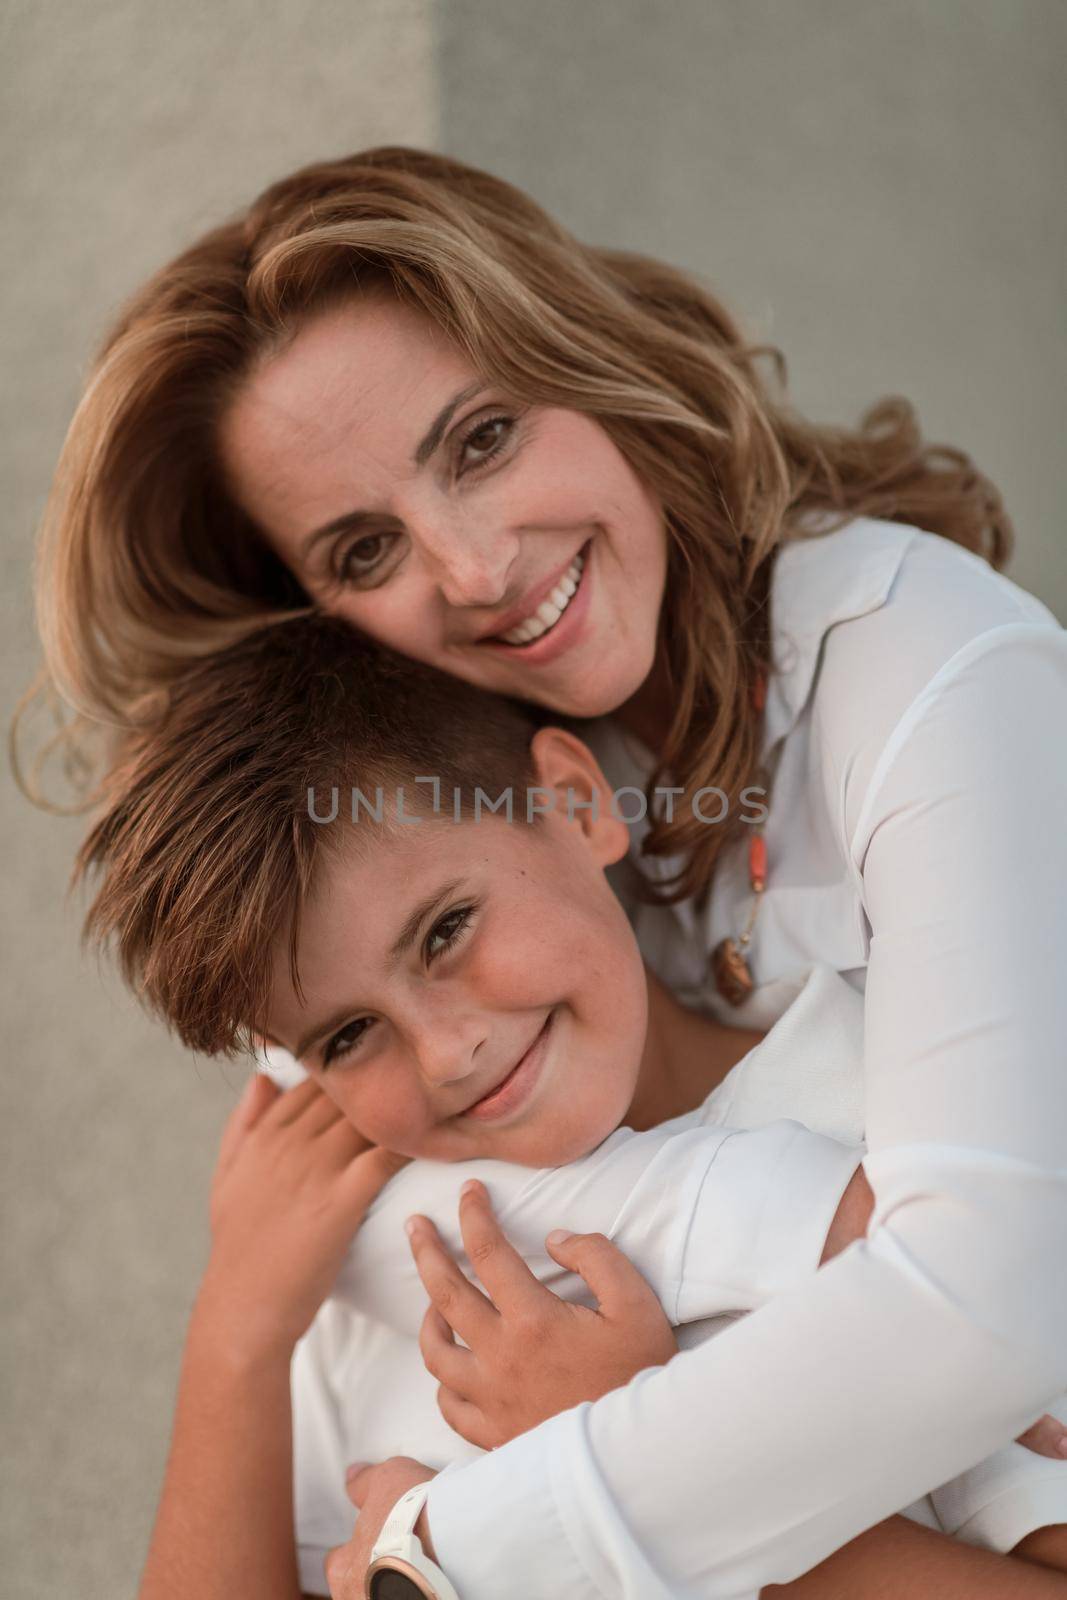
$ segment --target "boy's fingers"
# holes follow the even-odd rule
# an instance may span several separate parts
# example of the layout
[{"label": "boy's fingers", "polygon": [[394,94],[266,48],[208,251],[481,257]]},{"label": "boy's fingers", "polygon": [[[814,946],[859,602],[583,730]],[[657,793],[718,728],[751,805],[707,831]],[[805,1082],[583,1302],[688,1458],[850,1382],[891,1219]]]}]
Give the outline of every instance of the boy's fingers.
[{"label": "boy's fingers", "polygon": [[610,1320],[621,1315],[630,1315],[652,1303],[659,1310],[659,1303],[646,1281],[625,1256],[602,1234],[569,1234],[562,1230],[555,1230],[546,1237],[546,1246],[553,1259],[582,1278],[596,1298],[601,1315]]},{"label": "boy's fingers", "polygon": [[325,1147],[333,1150],[340,1155],[347,1151],[347,1159],[375,1148],[343,1115],[335,1110],[335,1114],[329,1121],[325,1120],[319,1125],[317,1135]]},{"label": "boy's fingers", "polygon": [[226,1121],[220,1143],[217,1171],[225,1170],[230,1164],[243,1138],[281,1094],[270,1079],[258,1071],[254,1071],[246,1083],[238,1100]]},{"label": "boy's fingers", "polygon": [[493,1442],[490,1437],[490,1430],[485,1418],[479,1407],[456,1393],[450,1388],[443,1384],[438,1387],[437,1398],[438,1408],[449,1427],[469,1442],[483,1449],[491,1449]]},{"label": "boy's fingers", "polygon": [[503,1314],[511,1314],[547,1293],[503,1232],[493,1214],[485,1186],[479,1180],[469,1180],[461,1189],[459,1216],[464,1247],[471,1265],[496,1306]]},{"label": "boy's fingers", "polygon": [[[300,1119],[302,1129],[312,1136],[321,1135],[332,1130],[339,1120],[345,1120],[335,1103],[324,1093],[320,1093],[320,1102],[310,1105]],[[364,1146],[369,1148],[369,1141],[362,1140]],[[353,1127],[352,1132],[357,1133]]]},{"label": "boy's fingers", "polygon": [[387,1510],[391,1510],[401,1495],[418,1483],[427,1481],[436,1475],[435,1470],[412,1458],[394,1457],[377,1464],[353,1463],[346,1471],[345,1486],[349,1499],[361,1511],[373,1493],[378,1492],[385,1498]]},{"label": "boy's fingers", "polygon": [[488,1299],[466,1278],[442,1243],[432,1222],[424,1217],[408,1218],[407,1228],[411,1250],[422,1282],[431,1300],[447,1322],[472,1349],[487,1337],[497,1321],[498,1313]]},{"label": "boy's fingers", "polygon": [[1067,1427],[1056,1418],[1046,1414],[1017,1438],[1017,1442],[1036,1453],[1057,1460],[1064,1460],[1067,1456]]},{"label": "boy's fingers", "polygon": [[295,1087],[280,1094],[276,1103],[271,1111],[269,1120],[277,1126],[288,1126],[298,1120],[310,1107],[318,1105],[325,1097],[322,1091],[314,1080],[308,1079]]},{"label": "boy's fingers", "polygon": [[470,1398],[476,1369],[476,1359],[471,1351],[462,1348],[456,1344],[452,1329],[435,1306],[431,1305],[424,1316],[419,1335],[419,1346],[425,1367],[431,1375],[465,1398]]},{"label": "boy's fingers", "polygon": [[345,1584],[349,1585],[350,1592],[354,1594],[358,1592],[354,1586],[356,1579],[352,1576],[354,1560],[351,1543],[334,1547],[327,1551],[324,1562],[324,1571],[331,1596],[336,1597],[346,1594]]}]

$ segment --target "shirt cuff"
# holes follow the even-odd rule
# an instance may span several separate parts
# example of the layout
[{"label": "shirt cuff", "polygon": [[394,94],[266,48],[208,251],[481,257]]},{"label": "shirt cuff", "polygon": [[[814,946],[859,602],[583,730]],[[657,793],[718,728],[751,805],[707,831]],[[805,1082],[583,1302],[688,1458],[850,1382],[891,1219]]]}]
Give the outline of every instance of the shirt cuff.
[{"label": "shirt cuff", "polygon": [[[1040,1528],[1067,1522],[1067,1464],[1048,1460],[1047,1465],[1051,1470],[1047,1475],[1005,1491],[989,1501],[969,1520],[950,1530],[941,1518],[943,1526],[962,1542],[1004,1554],[1009,1553],[1026,1536]],[[940,1510],[939,1492],[935,1491],[932,1497],[935,1507]]]},{"label": "shirt cuff", "polygon": [[[597,1469],[587,1433],[588,1403],[583,1403],[471,1463],[441,1473],[431,1484],[427,1505],[430,1534],[438,1563],[465,1600],[500,1600],[501,1595],[527,1596],[565,1595],[570,1600],[678,1600],[678,1594],[651,1565],[631,1533]],[[757,1594],[745,1592],[735,1600],[758,1600]]]},{"label": "shirt cuff", "polygon": [[[1038,1528],[1067,1522],[1067,1460],[1049,1459],[1013,1442],[932,1492],[931,1499],[943,1530],[969,1544],[1006,1555],[1023,1539]],[[1067,1424],[1067,1396],[1060,1395],[1046,1409]]]},{"label": "shirt cuff", "polygon": [[780,1121],[761,1129],[736,1133],[724,1142],[707,1169],[685,1244],[676,1321],[689,1322],[722,1310],[724,1285],[736,1311],[750,1310],[806,1282],[818,1268],[829,1229],[847,1184],[865,1156],[863,1147],[845,1145],[791,1121]]},{"label": "shirt cuff", "polygon": [[426,1504],[426,1514],[436,1561],[464,1600],[500,1600],[501,1594],[566,1594],[569,1600],[603,1600],[573,1550],[552,1489],[552,1443],[561,1436],[565,1452],[573,1425],[573,1412],[564,1413],[474,1461],[444,1471],[432,1480]]}]

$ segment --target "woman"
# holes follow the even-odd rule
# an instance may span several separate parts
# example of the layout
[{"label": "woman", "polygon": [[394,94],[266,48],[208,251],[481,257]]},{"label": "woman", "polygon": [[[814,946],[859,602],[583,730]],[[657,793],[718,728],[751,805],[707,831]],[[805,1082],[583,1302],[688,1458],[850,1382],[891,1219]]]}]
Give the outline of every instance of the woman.
[{"label": "woman", "polygon": [[[856,433],[814,428],[771,398],[733,323],[708,294],[662,263],[582,246],[508,185],[436,155],[385,148],[294,174],[160,272],[130,303],[103,349],[69,435],[46,520],[39,609],[52,678],[83,716],[67,737],[109,727],[148,722],[184,662],[310,600],[408,654],[578,718],[602,718],[609,773],[662,791],[637,831],[654,902],[634,911],[645,954],[680,992],[750,1027],[773,1021],[811,961],[831,962],[865,990],[872,1235],[809,1285],[645,1381],[549,1423],[431,1486],[427,1512],[438,1557],[462,1594],[735,1594],[790,1577],[1028,1427],[1067,1381],[1067,1285],[1049,1267],[1067,1247],[1065,1003],[1058,975],[1066,930],[1056,882],[1067,869],[1067,646],[1050,613],[980,561],[1004,562],[1011,529],[994,490],[960,453],[924,447],[904,402],[883,402]],[[766,827],[753,835],[750,789],[765,789]]]}]

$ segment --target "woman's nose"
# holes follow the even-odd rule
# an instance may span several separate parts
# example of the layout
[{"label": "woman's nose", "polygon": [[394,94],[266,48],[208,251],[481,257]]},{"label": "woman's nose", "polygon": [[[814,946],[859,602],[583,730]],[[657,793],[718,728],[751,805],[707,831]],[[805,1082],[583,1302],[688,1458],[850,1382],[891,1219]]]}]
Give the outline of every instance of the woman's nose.
[{"label": "woman's nose", "polygon": [[472,550],[456,550],[449,562],[441,564],[437,577],[437,584],[441,594],[450,607],[498,607],[507,589],[507,571],[509,565],[493,559],[491,553]]},{"label": "woman's nose", "polygon": [[487,508],[476,513],[465,507],[435,505],[411,506],[403,518],[427,570],[444,600],[451,608],[498,606],[506,593],[520,545],[519,533]]}]

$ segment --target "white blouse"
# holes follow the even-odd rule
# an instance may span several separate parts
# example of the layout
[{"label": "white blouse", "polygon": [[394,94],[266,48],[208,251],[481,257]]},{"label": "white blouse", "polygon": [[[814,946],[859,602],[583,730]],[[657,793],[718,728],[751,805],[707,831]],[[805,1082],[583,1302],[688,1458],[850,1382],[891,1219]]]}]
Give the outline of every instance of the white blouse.
[{"label": "white blouse", "polygon": [[[750,953],[757,992],[736,1012],[718,998],[707,965],[717,940],[742,928],[750,905],[741,846],[722,863],[708,907],[631,908],[643,954],[680,996],[741,1024],[769,1026],[797,993],[797,980],[815,961],[830,964],[865,994],[866,1170],[877,1199],[868,1235],[796,1290],[762,1307],[710,1342],[434,1481],[427,1509],[438,1558],[465,1600],[535,1600],[559,1592],[574,1600],[656,1600],[747,1595],[805,1571],[851,1538],[1005,1444],[1039,1415],[1067,1382],[1067,1054],[1067,635],[1039,602],[960,547],[910,527],[859,518],[843,530],[783,547],[771,592],[775,671],[768,689],[765,755],[777,759],[766,829],[770,874]],[[648,755],[608,726],[593,741],[616,788],[641,779]]]}]

